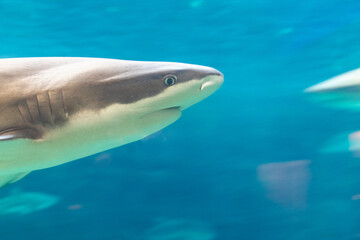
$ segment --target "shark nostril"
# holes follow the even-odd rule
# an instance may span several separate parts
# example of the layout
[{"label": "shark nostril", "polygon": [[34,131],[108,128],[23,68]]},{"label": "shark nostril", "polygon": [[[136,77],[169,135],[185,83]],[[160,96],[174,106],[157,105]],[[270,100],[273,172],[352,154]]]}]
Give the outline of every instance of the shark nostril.
[{"label": "shark nostril", "polygon": [[203,83],[200,88],[200,90],[203,90],[213,85],[216,85],[216,82],[212,81],[208,81],[204,83]]},{"label": "shark nostril", "polygon": [[202,85],[201,83],[200,90],[202,91],[206,89],[218,89],[222,84],[224,80],[222,75],[210,75],[202,80]]}]

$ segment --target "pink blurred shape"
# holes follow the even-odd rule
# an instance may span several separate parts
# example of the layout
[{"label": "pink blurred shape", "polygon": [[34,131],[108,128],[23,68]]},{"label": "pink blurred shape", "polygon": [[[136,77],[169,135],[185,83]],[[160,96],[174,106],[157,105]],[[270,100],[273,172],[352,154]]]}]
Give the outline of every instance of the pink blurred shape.
[{"label": "pink blurred shape", "polygon": [[78,210],[83,208],[83,205],[79,204],[76,204],[68,206],[68,210]]},{"label": "pink blurred shape", "polygon": [[356,201],[354,200],[360,200],[360,194],[356,194],[358,195],[353,195],[352,198],[352,200]]},{"label": "pink blurred shape", "polygon": [[257,175],[259,180],[263,185],[267,192],[268,198],[274,202],[280,204],[285,207],[298,208],[306,208],[306,202],[308,187],[311,177],[310,169],[309,168],[310,160],[297,160],[294,161],[271,163],[264,164],[259,166],[257,170]]},{"label": "pink blurred shape", "polygon": [[111,155],[107,153],[103,153],[99,155],[95,158],[95,162],[99,162],[103,161],[108,160],[108,161],[111,160]]}]

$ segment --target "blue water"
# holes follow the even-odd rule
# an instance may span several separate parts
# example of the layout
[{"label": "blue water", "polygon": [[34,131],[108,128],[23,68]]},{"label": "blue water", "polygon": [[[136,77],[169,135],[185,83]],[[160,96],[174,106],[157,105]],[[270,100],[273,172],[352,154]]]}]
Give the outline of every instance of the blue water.
[{"label": "blue water", "polygon": [[[209,98],[185,111],[179,121],[146,139],[103,153],[50,169],[34,172],[22,180],[0,190],[0,239],[73,240],[224,240],[283,239],[292,240],[315,239],[359,239],[360,233],[360,159],[348,150],[346,137],[335,137],[348,132],[360,130],[360,113],[328,108],[308,100],[302,90],[328,78],[360,66],[360,2],[356,0],[265,1],[261,0],[180,0],[176,1],[72,0],[0,0],[0,57],[68,56],[101,57],[134,60],[167,61],[185,62],[212,66],[225,74],[225,83],[219,91]],[[8,208],[15,209],[13,213],[5,213]]]}]

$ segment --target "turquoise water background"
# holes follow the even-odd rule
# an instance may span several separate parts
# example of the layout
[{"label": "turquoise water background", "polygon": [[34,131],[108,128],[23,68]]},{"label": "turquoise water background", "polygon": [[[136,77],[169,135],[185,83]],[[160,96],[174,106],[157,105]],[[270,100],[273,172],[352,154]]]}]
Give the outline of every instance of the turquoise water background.
[{"label": "turquoise water background", "polygon": [[360,239],[360,160],[348,147],[347,133],[360,130],[360,113],[328,108],[308,100],[302,90],[327,78],[360,67],[360,2],[356,0],[307,0],[303,1],[225,0],[154,0],[150,1],[96,0],[79,1],[75,0],[0,0],[0,57],[71,56],[116,58],[116,59],[183,62],[212,66],[225,74],[225,82],[221,89],[211,97],[185,111],[181,119],[167,128],[143,140],[103,153],[50,169],[34,172],[19,182],[0,190],[0,239],[55,240],[224,240],[283,239],[292,240],[315,239]]}]

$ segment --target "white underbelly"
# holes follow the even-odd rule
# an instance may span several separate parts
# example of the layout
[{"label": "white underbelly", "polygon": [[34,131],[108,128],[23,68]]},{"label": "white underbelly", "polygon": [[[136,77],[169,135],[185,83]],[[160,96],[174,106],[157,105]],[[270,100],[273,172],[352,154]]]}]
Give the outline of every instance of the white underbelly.
[{"label": "white underbelly", "polygon": [[0,175],[4,175],[22,172],[26,172],[51,167],[85,157],[141,139],[167,126],[177,120],[181,115],[180,109],[166,109],[144,115],[138,114],[121,114],[116,118],[98,114],[81,116],[65,127],[54,130],[48,134],[45,140],[36,141],[24,139],[6,141],[0,142]]}]

